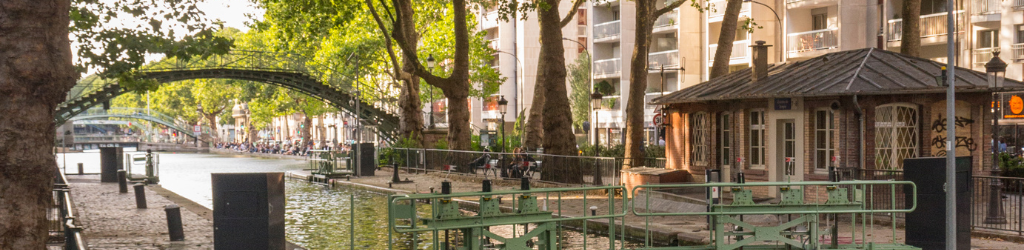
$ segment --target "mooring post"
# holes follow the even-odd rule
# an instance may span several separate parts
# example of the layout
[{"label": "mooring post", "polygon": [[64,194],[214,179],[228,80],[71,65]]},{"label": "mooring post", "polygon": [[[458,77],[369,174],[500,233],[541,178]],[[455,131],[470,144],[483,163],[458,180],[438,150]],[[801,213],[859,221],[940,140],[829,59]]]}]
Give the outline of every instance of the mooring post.
[{"label": "mooring post", "polygon": [[128,192],[127,185],[126,171],[122,169],[117,171],[117,175],[119,188],[119,193],[126,193]]},{"label": "mooring post", "polygon": [[78,175],[82,175],[84,174],[84,170],[83,163],[79,163],[77,164],[78,170]]},{"label": "mooring post", "polygon": [[134,189],[137,207],[137,208],[142,209],[143,209],[147,208],[144,184],[140,183],[137,183],[133,185]]},{"label": "mooring post", "polygon": [[180,207],[174,204],[165,206],[165,209],[170,239],[172,241],[183,241],[184,239],[183,227],[181,218]]}]

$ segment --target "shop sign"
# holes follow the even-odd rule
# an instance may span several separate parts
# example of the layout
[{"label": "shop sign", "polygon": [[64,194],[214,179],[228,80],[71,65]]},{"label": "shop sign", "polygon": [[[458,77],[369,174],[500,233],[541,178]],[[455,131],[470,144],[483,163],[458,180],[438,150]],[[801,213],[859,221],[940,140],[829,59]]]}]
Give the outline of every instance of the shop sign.
[{"label": "shop sign", "polygon": [[791,110],[792,106],[792,102],[791,98],[778,98],[774,99],[774,109],[777,110]]},{"label": "shop sign", "polygon": [[1024,96],[1024,93],[1013,93],[1011,94],[1004,94],[1002,99],[1006,102],[1006,108],[1002,109],[1003,117],[1001,118],[1008,119],[1015,119],[1024,118],[1024,99],[1021,98]]}]

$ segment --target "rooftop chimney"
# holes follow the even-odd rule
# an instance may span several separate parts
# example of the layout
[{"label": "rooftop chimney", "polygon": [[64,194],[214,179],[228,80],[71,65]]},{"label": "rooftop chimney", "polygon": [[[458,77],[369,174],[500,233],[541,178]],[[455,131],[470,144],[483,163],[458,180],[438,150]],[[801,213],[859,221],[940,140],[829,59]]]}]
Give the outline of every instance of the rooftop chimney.
[{"label": "rooftop chimney", "polygon": [[753,60],[752,73],[752,82],[755,82],[767,79],[768,75],[768,47],[773,45],[766,45],[764,40],[759,40],[755,41],[755,45],[750,45],[753,49],[752,62]]}]

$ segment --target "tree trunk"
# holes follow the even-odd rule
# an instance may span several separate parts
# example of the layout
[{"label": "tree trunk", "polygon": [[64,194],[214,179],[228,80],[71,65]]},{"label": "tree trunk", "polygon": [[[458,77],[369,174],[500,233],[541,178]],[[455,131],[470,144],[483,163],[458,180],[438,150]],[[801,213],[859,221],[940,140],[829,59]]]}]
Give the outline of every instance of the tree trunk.
[{"label": "tree trunk", "polygon": [[729,64],[737,30],[738,18],[743,3],[742,0],[728,0],[723,20],[715,54],[712,69],[710,73],[710,78],[713,79],[728,74]]},{"label": "tree trunk", "polygon": [[311,140],[311,131],[312,119],[307,113],[306,115],[303,111],[304,116],[303,121],[302,119],[303,125],[301,131],[302,140],[301,141],[301,147],[305,148]]},{"label": "tree trunk", "polygon": [[414,145],[405,145],[419,148],[423,146],[423,132],[424,122],[422,114],[422,103],[420,102],[419,77],[412,77],[412,80],[403,79],[401,82],[401,88],[399,100],[399,104],[401,112],[400,119],[400,127],[403,138],[408,138]]},{"label": "tree trunk", "polygon": [[218,126],[216,120],[217,116],[221,113],[219,112],[215,112],[217,113],[208,114],[204,114],[211,131],[210,136],[215,140],[219,137],[217,132]]},{"label": "tree trunk", "polygon": [[325,137],[326,131],[326,127],[324,126],[324,122],[323,115],[319,115],[318,117],[317,115],[318,125],[318,130],[321,148],[325,145],[327,145],[326,140],[327,135]]},{"label": "tree trunk", "polygon": [[644,126],[643,122],[644,114],[644,100],[648,76],[648,59],[653,21],[658,18],[655,14],[656,10],[655,2],[649,1],[636,1],[636,16],[634,52],[631,59],[630,78],[630,88],[625,112],[626,116],[625,130],[626,134],[625,143],[625,158],[622,168],[626,169],[635,166],[643,155],[642,149]]},{"label": "tree trunk", "polygon": [[[544,93],[543,118],[542,118],[544,133],[543,137],[545,153],[556,155],[576,155],[575,139],[571,129],[572,119],[566,84],[566,72],[564,50],[562,43],[561,17],[558,10],[559,0],[546,0],[550,8],[538,8],[537,13],[540,30],[541,51],[538,68],[537,85],[543,87]],[[543,180],[567,183],[582,183],[582,175],[579,164],[562,164],[558,163],[566,158],[557,158],[549,165],[544,165],[554,167],[554,170],[542,176]],[[534,103],[534,108],[538,104]]]},{"label": "tree trunk", "polygon": [[[900,53],[903,54],[914,57],[919,57],[919,53],[921,44],[921,37],[919,25],[920,21],[921,0],[904,0],[903,2],[901,14],[902,14],[902,23],[901,42]],[[952,35],[952,32],[947,33]]]},{"label": "tree trunk", "polygon": [[[538,78],[535,84],[533,97],[526,122],[525,131],[525,140],[523,144],[524,147],[529,150],[534,150],[538,148],[542,145],[544,136],[543,123],[543,112],[545,100],[545,90],[543,85],[545,81]],[[540,60],[538,63],[538,68],[542,68],[547,67],[548,62],[544,60]]]},{"label": "tree trunk", "polygon": [[0,249],[45,249],[48,236],[46,215],[53,203],[52,186],[56,169],[56,163],[51,152],[54,145],[55,125],[53,118],[55,107],[62,102],[78,76],[73,67],[69,37],[69,14],[70,2],[65,0],[51,1],[11,0],[0,3],[0,81],[0,114],[13,119],[0,119]]}]

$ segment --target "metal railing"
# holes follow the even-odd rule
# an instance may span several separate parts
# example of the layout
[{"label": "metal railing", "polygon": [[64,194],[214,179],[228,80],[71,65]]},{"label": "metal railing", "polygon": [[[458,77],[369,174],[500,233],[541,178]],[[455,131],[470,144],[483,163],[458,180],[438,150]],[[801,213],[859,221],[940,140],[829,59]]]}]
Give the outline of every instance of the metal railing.
[{"label": "metal railing", "polygon": [[48,228],[49,236],[48,245],[62,245],[64,250],[82,250],[87,249],[82,232],[82,227],[78,225],[76,216],[74,212],[74,203],[70,194],[70,189],[67,184],[66,176],[58,169],[55,178],[53,189],[53,193],[54,205],[48,213],[49,229]]},{"label": "metal railing", "polygon": [[499,23],[498,19],[499,15],[498,11],[492,11],[485,14],[482,21],[481,26],[482,29],[487,29],[491,28],[496,27],[500,24]]},{"label": "metal railing", "polygon": [[1014,0],[1012,5],[1013,9],[1018,10],[1024,8],[1024,0]]},{"label": "metal railing", "polygon": [[981,229],[1014,232],[1020,235],[1024,235],[1024,178],[985,176],[973,176],[972,181],[970,201],[971,207],[971,224],[972,230]]},{"label": "metal railing", "polygon": [[[1017,60],[1019,60],[1024,59],[1024,43],[1020,43],[1016,44],[1011,44],[1012,59]],[[1024,1],[1024,0],[1020,0],[1023,1]]]},{"label": "metal railing", "polygon": [[[571,156],[553,155],[533,152],[516,154],[512,153],[410,148],[390,148],[390,152],[381,154],[381,163],[387,165],[398,165],[400,169],[404,168],[409,173],[420,173],[449,171],[453,174],[484,176],[488,178],[517,178],[526,177],[543,180],[550,179],[559,179],[567,175],[575,178],[562,179],[570,181],[555,181],[565,184],[614,185],[619,183],[619,175],[624,165],[631,164],[621,157]],[[640,167],[665,168],[666,158],[645,158],[633,166]],[[558,178],[544,178],[544,175],[561,174]],[[553,169],[552,165],[560,167]]]},{"label": "metal railing", "polygon": [[351,158],[348,152],[341,152],[330,150],[309,150],[305,156],[305,160],[307,164],[306,170],[310,170],[314,174],[328,175],[337,174],[349,174],[353,172],[350,166],[355,165],[350,163]]},{"label": "metal railing", "polygon": [[972,14],[976,15],[980,15],[997,14],[1001,12],[1001,0],[973,0],[972,3]]},{"label": "metal railing", "polygon": [[987,62],[993,58],[993,51],[999,50],[997,48],[978,48],[973,50],[974,59],[974,63],[976,67],[984,66]]},{"label": "metal railing", "polygon": [[676,26],[678,24],[677,20],[678,12],[677,10],[673,10],[673,11],[666,13],[657,19],[655,21],[652,27],[654,29],[658,29],[660,28]]},{"label": "metal railing", "polygon": [[[943,35],[947,34],[947,30],[946,19],[947,13],[943,12],[944,13],[938,13],[920,16],[920,22],[919,26],[921,37],[927,37]],[[902,39],[902,19],[894,19],[888,21],[887,32],[888,41],[898,41]],[[963,10],[955,12],[958,15],[963,14]],[[958,21],[957,26],[963,26]],[[959,27],[958,30],[963,30],[963,27]]]},{"label": "metal railing", "polygon": [[[711,1],[708,5],[709,9],[707,12],[709,18],[719,17],[724,16],[727,6],[728,0],[719,0],[715,1]],[[742,5],[740,12],[749,12],[751,8],[749,3],[745,2]]]},{"label": "metal railing", "polygon": [[[903,170],[887,170],[865,169],[844,167],[838,169],[841,180],[884,180],[903,181]],[[898,209],[906,208],[904,193],[901,186],[897,186],[895,190],[889,190],[884,188],[872,190],[874,195],[870,196],[872,204],[880,204],[892,207]],[[904,218],[905,214],[898,214],[897,218]]]},{"label": "metal railing", "polygon": [[654,52],[649,54],[648,58],[650,67],[649,66],[649,70],[656,70],[655,67],[665,66],[666,67],[675,67],[679,65],[679,54],[678,50],[667,50],[669,51]]},{"label": "metal railing", "polygon": [[621,58],[611,58],[613,59],[595,60],[594,63],[595,78],[608,77],[613,77],[621,75]]},{"label": "metal railing", "polygon": [[789,52],[794,53],[817,50],[837,48],[838,44],[838,29],[830,29],[816,30],[804,32],[792,33],[788,35]]},{"label": "metal railing", "polygon": [[492,48],[496,50],[500,50],[500,38],[496,38],[488,40],[488,45]]},{"label": "metal railing", "polygon": [[[748,40],[734,41],[730,58],[731,60],[744,59],[748,57],[749,44]],[[709,63],[713,62],[718,46],[718,44],[710,44],[708,47],[708,53]]]},{"label": "metal railing", "polygon": [[593,30],[593,39],[598,40],[608,38],[617,37],[621,35],[620,27],[621,21],[619,20],[611,21],[594,25]]}]

